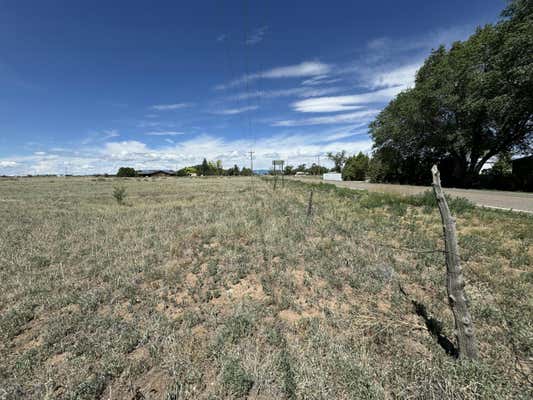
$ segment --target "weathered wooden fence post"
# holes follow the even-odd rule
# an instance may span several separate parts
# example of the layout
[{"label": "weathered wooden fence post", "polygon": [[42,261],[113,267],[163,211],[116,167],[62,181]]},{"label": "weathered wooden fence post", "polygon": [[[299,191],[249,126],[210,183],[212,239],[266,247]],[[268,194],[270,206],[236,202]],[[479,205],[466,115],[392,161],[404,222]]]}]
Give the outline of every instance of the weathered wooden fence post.
[{"label": "weathered wooden fence post", "polygon": [[459,358],[476,360],[478,356],[473,324],[468,308],[468,301],[464,289],[464,281],[460,264],[457,239],[456,233],[455,220],[451,215],[447,202],[442,190],[440,180],[440,174],[436,165],[434,165],[431,170],[433,178],[433,187],[440,213],[442,222],[445,242],[445,255],[447,271],[447,286],[448,302],[453,313],[455,324],[455,334],[457,341]]},{"label": "weathered wooden fence post", "polygon": [[309,198],[308,202],[307,213],[307,218],[309,219],[312,213],[313,203],[313,194],[314,190],[312,189],[311,189]]}]

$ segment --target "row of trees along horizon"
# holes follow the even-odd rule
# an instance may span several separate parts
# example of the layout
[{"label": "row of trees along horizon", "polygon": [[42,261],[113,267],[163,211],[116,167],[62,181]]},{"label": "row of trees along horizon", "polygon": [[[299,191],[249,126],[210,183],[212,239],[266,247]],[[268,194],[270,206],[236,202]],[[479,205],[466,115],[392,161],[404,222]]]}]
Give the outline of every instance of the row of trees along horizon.
[{"label": "row of trees along horizon", "polygon": [[[384,108],[369,126],[369,133],[374,142],[371,158],[362,153],[350,156],[344,151],[327,154],[334,165],[333,171],[342,172],[344,180],[359,180],[368,179],[374,182],[383,182],[426,185],[431,183],[430,166],[438,164],[444,186],[496,188],[522,190],[533,190],[533,164],[525,178],[512,175],[511,162],[513,157],[532,156],[533,149],[533,0],[512,0],[502,12],[499,22],[479,27],[467,40],[454,42],[449,49],[441,46],[431,53],[417,73],[414,87],[403,91]],[[200,175],[252,175],[250,168],[234,167],[224,170],[220,161],[213,163],[204,159],[202,164],[181,169],[176,173],[182,177],[194,173]],[[301,172],[317,175],[328,172],[327,168],[314,164],[309,167],[303,164],[285,167],[285,175]],[[497,160],[490,169],[483,169],[488,160]]]},{"label": "row of trees along horizon", "polygon": [[[308,167],[306,163],[295,166],[287,165],[281,170],[275,171],[272,169],[268,170],[270,174],[279,173],[286,175],[294,175],[298,173],[303,173],[311,175],[321,175],[328,172],[335,172],[342,173],[343,180],[363,180],[368,179],[373,180],[373,174],[371,158],[362,152],[350,157],[344,150],[336,153],[327,153],[327,157],[333,162],[334,166],[329,168],[313,163]],[[245,167],[240,168],[236,163],[233,167],[226,169],[223,168],[221,159],[214,162],[204,158],[201,164],[186,167],[179,169],[174,173],[178,176],[189,176],[193,175],[204,176],[248,176],[252,175],[252,169]],[[130,167],[121,167],[117,173],[117,177],[133,177],[138,176],[138,171]]]},{"label": "row of trees along horizon", "polygon": [[[331,172],[341,173],[343,180],[368,180],[376,183],[384,181],[380,180],[381,168],[380,161],[361,152],[350,157],[345,150],[335,153],[327,153],[327,157],[333,162],[334,166],[329,168],[313,163],[308,167],[306,163],[295,166],[289,165],[284,167],[283,171],[279,170],[275,171],[271,168],[269,174],[295,175],[301,173],[320,176],[326,173]],[[236,163],[232,168],[224,169],[220,160],[213,162],[204,158],[202,164],[192,166],[188,166],[175,171],[176,176],[184,177],[193,175],[202,176],[252,176],[252,169],[244,167],[241,169]],[[492,167],[484,171],[484,176],[504,177],[511,172],[511,161],[509,157],[496,161]],[[138,176],[138,171],[130,167],[121,167],[117,173],[117,177],[134,177]]]}]

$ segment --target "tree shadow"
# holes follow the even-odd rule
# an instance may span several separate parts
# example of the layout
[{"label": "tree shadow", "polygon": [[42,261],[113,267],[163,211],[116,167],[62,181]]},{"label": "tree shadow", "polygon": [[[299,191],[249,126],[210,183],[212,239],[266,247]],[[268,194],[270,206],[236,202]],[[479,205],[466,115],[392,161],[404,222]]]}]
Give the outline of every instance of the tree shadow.
[{"label": "tree shadow", "polygon": [[459,354],[458,348],[455,345],[443,332],[443,326],[442,322],[437,319],[432,317],[428,314],[427,309],[425,305],[413,299],[411,299],[415,309],[416,314],[423,318],[426,326],[431,335],[437,339],[437,343],[444,349],[447,354],[455,358],[458,358]]}]

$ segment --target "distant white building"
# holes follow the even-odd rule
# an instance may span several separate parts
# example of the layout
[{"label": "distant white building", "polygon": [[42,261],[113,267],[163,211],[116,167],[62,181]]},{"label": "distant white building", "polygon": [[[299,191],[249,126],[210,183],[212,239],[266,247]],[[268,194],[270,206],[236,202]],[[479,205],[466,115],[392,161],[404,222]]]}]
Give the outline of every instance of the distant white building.
[{"label": "distant white building", "polygon": [[342,174],[340,173],[326,173],[324,174],[323,175],[323,180],[326,181],[342,181]]}]

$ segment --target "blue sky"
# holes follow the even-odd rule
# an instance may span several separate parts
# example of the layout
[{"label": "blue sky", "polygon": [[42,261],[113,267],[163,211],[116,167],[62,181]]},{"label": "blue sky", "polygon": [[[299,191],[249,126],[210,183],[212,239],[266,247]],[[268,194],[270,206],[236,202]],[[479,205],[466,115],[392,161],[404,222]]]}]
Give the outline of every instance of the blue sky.
[{"label": "blue sky", "polygon": [[268,168],[275,157],[294,165],[313,162],[328,151],[370,152],[372,144],[367,134],[367,125],[395,94],[412,85],[416,71],[433,47],[468,38],[476,26],[496,21],[505,4],[503,0],[394,1],[390,0],[280,1],[223,0],[195,1],[51,1],[0,0],[0,174],[86,173],[114,173],[120,165],[141,168],[175,168],[198,163],[205,157],[212,160],[221,159],[225,167],[248,164],[247,152],[254,149],[257,168]]}]

